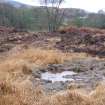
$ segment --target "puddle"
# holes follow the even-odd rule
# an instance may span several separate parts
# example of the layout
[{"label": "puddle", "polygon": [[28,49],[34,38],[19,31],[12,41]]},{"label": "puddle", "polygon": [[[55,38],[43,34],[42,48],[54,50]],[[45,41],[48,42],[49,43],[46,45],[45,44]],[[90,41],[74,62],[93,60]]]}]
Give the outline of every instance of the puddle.
[{"label": "puddle", "polygon": [[55,74],[50,72],[46,72],[41,74],[41,78],[42,80],[51,81],[52,83],[57,82],[62,82],[73,81],[75,80],[71,77],[76,74],[75,72],[71,71],[63,71],[65,72],[57,73]]}]

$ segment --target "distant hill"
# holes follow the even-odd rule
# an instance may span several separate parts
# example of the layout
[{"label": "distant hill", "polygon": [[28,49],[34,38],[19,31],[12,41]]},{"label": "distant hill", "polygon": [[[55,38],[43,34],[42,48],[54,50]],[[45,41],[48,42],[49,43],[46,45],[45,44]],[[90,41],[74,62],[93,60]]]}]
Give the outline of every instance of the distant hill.
[{"label": "distant hill", "polygon": [[[84,16],[88,13],[84,10],[82,9],[69,8],[65,8],[65,12],[66,16],[69,17],[77,15]],[[19,7],[26,8],[33,8],[31,7],[40,8],[37,6],[33,6],[26,4],[21,3],[17,1],[11,0],[0,0],[0,3],[4,3],[14,6],[12,7],[21,8]],[[64,9],[61,9],[61,11],[64,10]],[[40,7],[41,9],[41,6]]]},{"label": "distant hill", "polygon": [[[46,15],[46,10],[41,6],[32,6],[20,3],[20,2],[5,0],[6,1],[1,0],[3,1],[0,0],[0,25],[8,26],[12,26],[18,28],[18,27],[22,29],[22,28],[33,29],[33,28],[37,30],[37,27],[40,30],[47,27],[47,23],[48,21]],[[66,26],[71,25],[75,25],[80,27],[83,26],[96,27],[101,28],[105,27],[105,15],[103,11],[99,11],[99,13],[91,13],[86,11],[82,9],[70,8],[61,8],[60,10],[61,14],[64,10],[64,20],[63,24]]]},{"label": "distant hill", "polygon": [[12,5],[12,6],[17,8],[24,7],[32,7],[32,6],[18,2],[19,1],[7,0],[0,0],[0,3],[3,4],[7,4]]},{"label": "distant hill", "polygon": [[[87,16],[88,12],[86,12],[86,11],[82,9],[70,8],[64,8],[63,10],[63,8],[60,10],[61,12],[65,10],[65,17],[66,19],[70,19],[71,17],[71,19],[78,16],[79,17],[83,17]],[[39,9],[40,7],[40,9],[43,7],[39,6],[41,7],[37,6],[33,6],[26,4],[21,3],[16,1],[8,0],[7,0],[6,1],[1,3],[5,3],[11,5],[16,8],[34,8],[32,7]],[[42,10],[43,12],[43,9]]]},{"label": "distant hill", "polygon": [[20,3],[16,1],[8,1],[8,5],[9,4],[15,7],[21,7],[25,4]]}]

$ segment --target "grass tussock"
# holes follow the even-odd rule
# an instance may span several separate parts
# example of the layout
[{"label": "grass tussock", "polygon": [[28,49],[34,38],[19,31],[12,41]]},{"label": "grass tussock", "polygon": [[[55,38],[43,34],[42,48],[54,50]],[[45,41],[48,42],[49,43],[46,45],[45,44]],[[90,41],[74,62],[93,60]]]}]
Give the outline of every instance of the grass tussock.
[{"label": "grass tussock", "polygon": [[105,85],[98,86],[96,89],[96,90],[93,91],[89,94],[85,94],[81,92],[83,91],[72,90],[68,90],[59,92],[51,95],[47,95],[45,94],[40,86],[35,87],[34,89],[30,88],[25,89],[27,88],[22,89],[22,88],[18,86],[18,87],[13,86],[11,83],[7,82],[2,82],[0,85],[0,105],[104,105],[105,101]]},{"label": "grass tussock", "polygon": [[15,55],[12,56],[16,58],[14,59],[23,59],[27,61],[35,63],[40,65],[41,64],[45,64],[43,65],[50,64],[57,64],[62,63],[66,60],[77,58],[83,58],[87,56],[85,53],[62,53],[61,51],[55,50],[50,50],[38,49],[31,48],[24,50],[19,53]]},{"label": "grass tussock", "polygon": [[97,90],[92,91],[92,92],[87,94],[83,93],[82,92],[82,91],[73,90],[69,90],[57,93],[53,95],[49,96],[47,96],[38,102],[39,103],[34,105],[105,105],[105,91],[103,91],[103,89],[105,90],[105,85],[100,85],[102,86],[99,86],[95,89]]},{"label": "grass tussock", "polygon": [[36,102],[39,102],[42,97],[44,97],[44,95],[42,89],[40,87],[36,87],[36,88],[37,89],[33,90],[30,88],[24,89],[26,88],[22,89],[21,87],[17,86],[18,87],[11,85],[13,84],[6,83],[8,82],[3,82],[2,86],[1,84],[0,87],[0,93],[3,93],[1,94],[0,95],[0,105],[32,105]]}]

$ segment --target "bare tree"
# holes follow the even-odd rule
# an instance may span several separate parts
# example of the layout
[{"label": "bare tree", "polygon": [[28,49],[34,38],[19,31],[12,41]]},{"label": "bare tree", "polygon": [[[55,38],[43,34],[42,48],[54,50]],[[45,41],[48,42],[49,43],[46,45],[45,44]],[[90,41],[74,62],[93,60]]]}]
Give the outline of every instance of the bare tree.
[{"label": "bare tree", "polygon": [[60,8],[61,4],[65,1],[63,0],[40,0],[41,6],[42,4],[44,8],[46,8],[47,17],[48,21],[48,31],[53,32],[57,30],[58,30],[61,25],[63,21],[64,13],[64,9],[60,10]]}]

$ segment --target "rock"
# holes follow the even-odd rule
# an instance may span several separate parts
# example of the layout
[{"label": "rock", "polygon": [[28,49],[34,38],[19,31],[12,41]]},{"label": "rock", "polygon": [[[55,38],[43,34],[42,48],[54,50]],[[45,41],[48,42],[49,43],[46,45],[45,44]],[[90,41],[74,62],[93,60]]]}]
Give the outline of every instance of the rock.
[{"label": "rock", "polygon": [[56,82],[52,83],[47,83],[45,86],[44,84],[44,88],[47,90],[45,91],[58,91],[63,90],[67,87],[65,83],[61,82]]},{"label": "rock", "polygon": [[77,89],[83,87],[82,85],[74,83],[69,84],[67,85],[67,89],[71,89],[69,90],[73,89]]},{"label": "rock", "polygon": [[32,72],[32,76],[35,78],[41,78],[41,72],[39,71],[33,70]]}]

